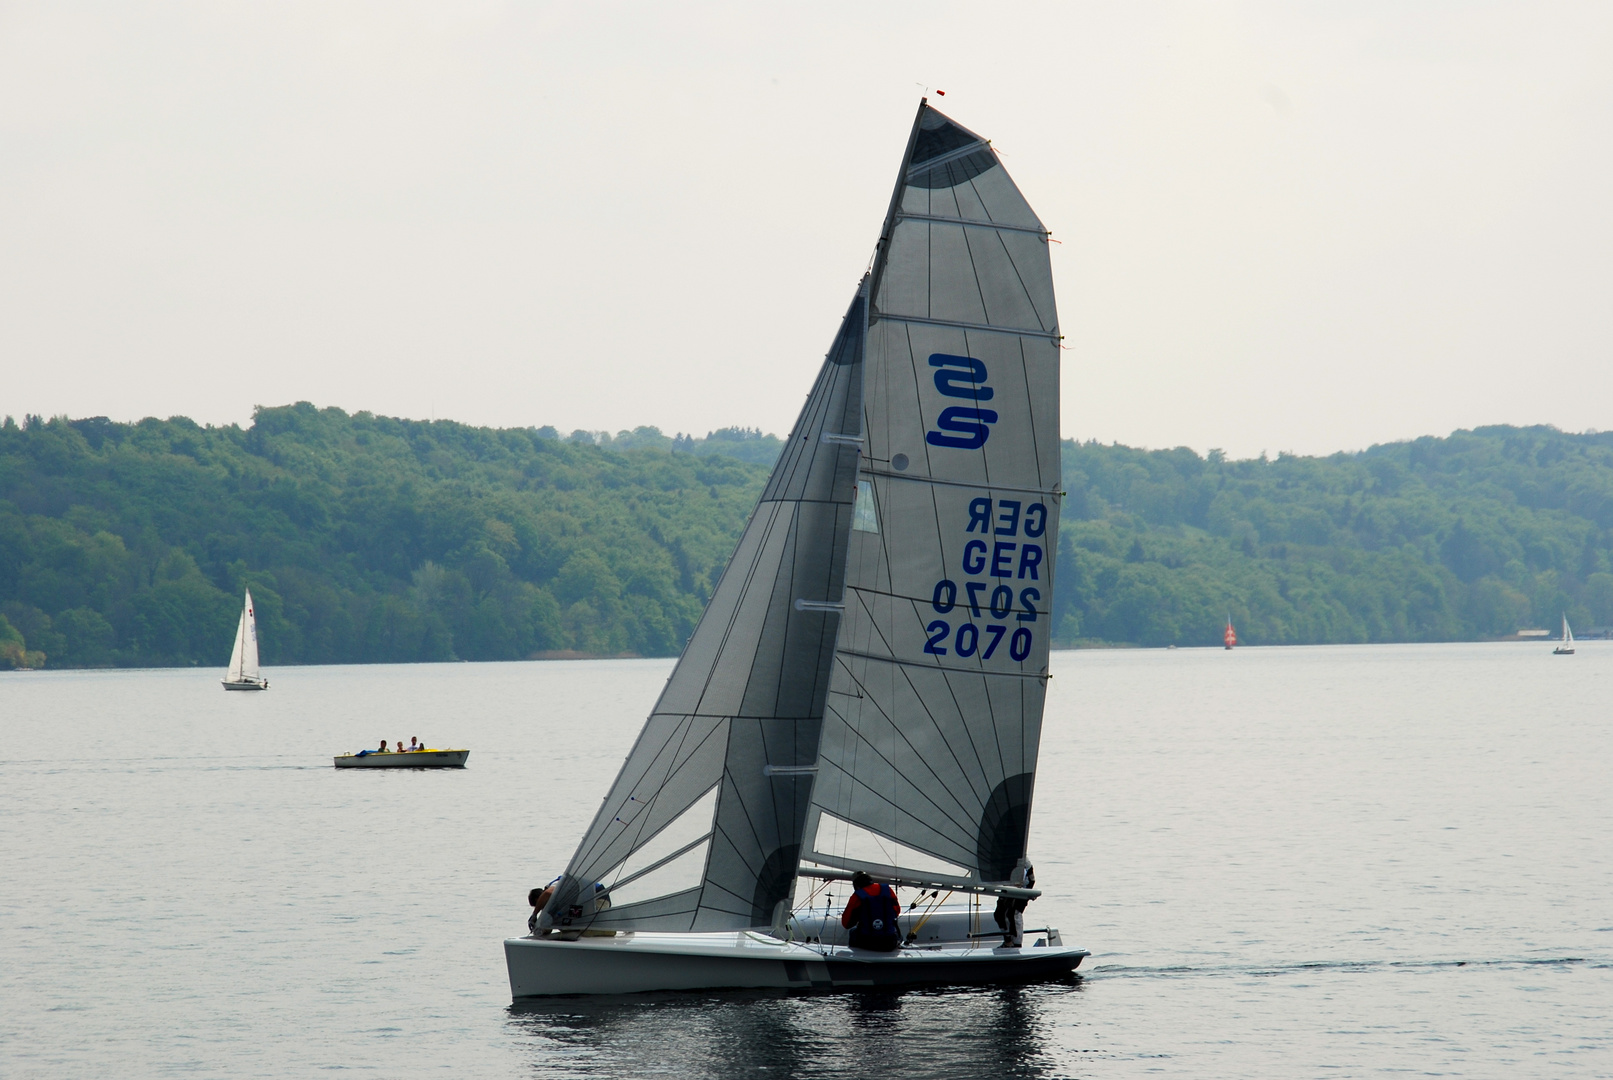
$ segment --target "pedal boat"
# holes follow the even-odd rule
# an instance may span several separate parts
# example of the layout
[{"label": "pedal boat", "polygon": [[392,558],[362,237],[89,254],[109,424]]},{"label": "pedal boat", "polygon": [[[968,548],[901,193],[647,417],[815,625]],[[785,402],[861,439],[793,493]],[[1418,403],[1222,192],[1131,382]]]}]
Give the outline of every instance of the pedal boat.
[{"label": "pedal boat", "polygon": [[359,753],[336,756],[334,762],[336,768],[461,768],[465,766],[469,751],[465,749],[427,749],[414,751],[394,752],[364,751]]}]

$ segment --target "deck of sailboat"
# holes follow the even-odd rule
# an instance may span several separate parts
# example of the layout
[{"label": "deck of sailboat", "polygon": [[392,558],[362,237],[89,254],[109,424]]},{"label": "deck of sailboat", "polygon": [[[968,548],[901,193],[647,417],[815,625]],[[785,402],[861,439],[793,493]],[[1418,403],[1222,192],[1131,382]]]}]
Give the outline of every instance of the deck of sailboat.
[{"label": "deck of sailboat", "polygon": [[1079,948],[1046,945],[1004,949],[995,941],[939,944],[881,953],[846,947],[787,941],[751,930],[709,933],[631,933],[563,940],[556,936],[511,938],[504,943],[513,998],[587,994],[623,994],[662,990],[694,990],[732,988],[817,989],[1036,981],[1068,975],[1090,954]]}]

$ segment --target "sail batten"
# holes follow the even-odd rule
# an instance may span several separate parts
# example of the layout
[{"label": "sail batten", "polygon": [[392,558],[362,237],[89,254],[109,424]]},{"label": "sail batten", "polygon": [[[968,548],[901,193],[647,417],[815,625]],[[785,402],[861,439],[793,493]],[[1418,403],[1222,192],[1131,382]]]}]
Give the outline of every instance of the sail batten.
[{"label": "sail batten", "polygon": [[921,325],[937,326],[975,332],[986,332],[1019,336],[1042,337],[1057,341],[1060,337],[1055,331],[1011,326],[996,326],[983,323],[941,319],[915,315],[883,312],[871,317],[874,322],[900,322]]}]

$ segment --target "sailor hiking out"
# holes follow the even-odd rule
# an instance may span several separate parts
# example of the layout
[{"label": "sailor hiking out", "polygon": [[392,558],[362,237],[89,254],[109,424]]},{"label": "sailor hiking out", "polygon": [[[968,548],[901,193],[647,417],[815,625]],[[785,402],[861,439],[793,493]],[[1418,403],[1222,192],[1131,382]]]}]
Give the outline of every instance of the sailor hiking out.
[{"label": "sailor hiking out", "polygon": [[888,885],[874,881],[868,873],[859,870],[853,877],[854,891],[842,915],[842,925],[850,930],[850,943],[851,947],[879,951],[895,951],[901,942],[897,919],[900,913],[900,905],[893,889]]}]

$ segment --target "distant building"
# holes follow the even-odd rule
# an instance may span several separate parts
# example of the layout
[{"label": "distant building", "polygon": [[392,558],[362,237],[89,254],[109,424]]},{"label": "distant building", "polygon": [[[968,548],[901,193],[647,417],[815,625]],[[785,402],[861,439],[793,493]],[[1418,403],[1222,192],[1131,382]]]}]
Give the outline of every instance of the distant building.
[{"label": "distant building", "polygon": [[1521,639],[1528,639],[1547,638],[1551,636],[1551,631],[1544,629],[1521,629],[1517,631],[1516,636]]}]

